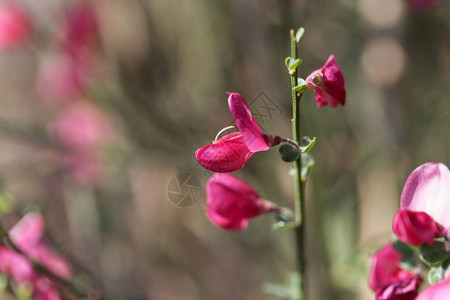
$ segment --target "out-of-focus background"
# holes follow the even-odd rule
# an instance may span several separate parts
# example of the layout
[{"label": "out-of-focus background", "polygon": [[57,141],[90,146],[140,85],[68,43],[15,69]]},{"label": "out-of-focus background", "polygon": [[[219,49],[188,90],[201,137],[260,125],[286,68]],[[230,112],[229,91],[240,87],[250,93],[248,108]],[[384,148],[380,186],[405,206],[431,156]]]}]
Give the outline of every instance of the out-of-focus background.
[{"label": "out-of-focus background", "polygon": [[[316,164],[307,186],[308,248],[308,282],[311,299],[372,299],[366,278],[370,255],[391,237],[391,219],[398,206],[402,187],[409,173],[421,163],[436,160],[450,165],[450,9],[448,3],[437,3],[429,9],[400,0],[237,0],[221,1],[199,0],[99,0],[95,1],[25,0],[14,2],[22,8],[22,23],[13,25],[0,7],[0,25],[9,29],[0,33],[0,179],[4,196],[2,223],[9,228],[26,212],[39,209],[46,221],[46,239],[75,262],[77,274],[87,273],[108,299],[205,300],[274,299],[262,292],[261,286],[268,282],[283,284],[295,267],[293,233],[289,231],[271,231],[272,217],[263,216],[253,220],[246,232],[230,233],[213,226],[204,215],[205,194],[202,187],[193,194],[194,203],[177,203],[179,194],[184,195],[190,190],[180,184],[188,175],[195,186],[203,186],[211,174],[198,166],[194,158],[195,150],[212,141],[218,131],[232,122],[225,91],[239,92],[247,99],[260,124],[267,133],[290,136],[290,83],[284,62],[289,53],[289,29],[303,26],[307,30],[300,47],[302,78],[323,64],[330,54],[335,54],[346,79],[347,104],[338,108],[317,108],[311,92],[302,99],[302,124],[304,134],[318,138],[313,152]],[[244,169],[235,173],[256,188],[263,197],[286,206],[293,205],[293,180],[288,174],[291,165],[280,161],[277,148],[255,155]]]}]

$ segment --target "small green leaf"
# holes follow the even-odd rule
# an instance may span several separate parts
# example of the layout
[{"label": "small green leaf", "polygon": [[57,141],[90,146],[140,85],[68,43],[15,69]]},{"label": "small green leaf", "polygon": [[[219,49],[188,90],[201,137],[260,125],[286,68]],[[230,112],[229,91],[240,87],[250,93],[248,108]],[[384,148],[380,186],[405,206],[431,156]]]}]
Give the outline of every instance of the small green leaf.
[{"label": "small green leaf", "polygon": [[442,262],[448,258],[450,257],[450,253],[446,251],[446,249],[445,242],[439,241],[435,241],[433,245],[429,245],[428,243],[423,244],[419,249],[420,249],[420,256],[422,260],[431,266],[433,266]]},{"label": "small green leaf", "polygon": [[311,155],[308,153],[303,153],[301,154],[302,160],[302,164],[301,177],[303,181],[306,181],[306,178],[311,171],[315,164],[315,162]]},{"label": "small green leaf", "polygon": [[291,71],[295,71],[298,66],[302,63],[302,60],[298,58],[296,59],[291,58],[293,57],[287,57],[285,60],[285,64],[288,70]]},{"label": "small green leaf", "polygon": [[295,39],[296,37],[296,43],[299,43],[305,32],[305,29],[302,27],[301,27],[297,30],[296,34]]},{"label": "small green leaf", "polygon": [[414,249],[418,250],[416,249],[418,248],[411,248],[413,247],[401,241],[397,238],[395,238],[392,242],[394,249],[405,257],[409,256],[414,255],[415,252]]},{"label": "small green leaf", "polygon": [[279,152],[283,161],[288,162],[292,162],[298,159],[300,154],[298,150],[294,147],[293,146],[288,144],[285,144],[281,146],[280,145]]},{"label": "small green leaf", "polygon": [[438,265],[433,267],[429,270],[428,277],[428,281],[430,284],[434,284],[439,282],[444,278],[445,274],[445,269],[440,265]]},{"label": "small green leaf", "polygon": [[314,146],[316,142],[316,137],[314,137],[311,141],[311,138],[306,136],[302,138],[301,144],[302,148],[303,146],[302,153],[307,153],[311,151],[311,150]]}]

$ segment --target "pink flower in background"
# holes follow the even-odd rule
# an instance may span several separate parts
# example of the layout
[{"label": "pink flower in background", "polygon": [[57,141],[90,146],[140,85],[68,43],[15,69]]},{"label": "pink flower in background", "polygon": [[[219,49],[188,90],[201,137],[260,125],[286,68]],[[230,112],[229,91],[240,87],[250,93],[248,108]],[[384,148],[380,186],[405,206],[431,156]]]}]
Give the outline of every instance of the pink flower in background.
[{"label": "pink flower in background", "polygon": [[239,231],[247,228],[250,219],[265,213],[276,211],[278,208],[272,203],[261,198],[254,189],[241,179],[229,174],[214,174],[208,181],[206,187],[207,200],[206,209],[206,213],[208,217],[215,225],[231,231]]},{"label": "pink flower in background", "polygon": [[17,1],[6,1],[0,5],[0,49],[9,49],[13,47],[22,45],[29,41],[31,37],[32,32],[32,28],[31,21],[28,15],[25,11],[20,5]]},{"label": "pink flower in background", "polygon": [[241,169],[253,155],[253,153],[249,151],[244,141],[241,133],[237,132],[226,135],[210,145],[203,146],[195,152],[196,160],[205,168],[214,172],[232,172]]},{"label": "pink flower in background", "polygon": [[50,131],[55,133],[59,140],[66,146],[75,150],[82,151],[91,150],[98,146],[108,138],[110,133],[110,124],[106,116],[98,109],[92,105],[84,102],[77,102],[61,112],[57,119],[50,125]]},{"label": "pink flower in background", "polygon": [[416,299],[417,300],[445,300],[449,298],[450,292],[450,278],[448,278],[436,284],[429,286],[421,293],[419,295]]},{"label": "pink flower in background", "polygon": [[404,209],[397,212],[393,220],[393,231],[401,241],[414,246],[419,246],[425,243],[433,244],[436,237],[441,237],[445,236],[445,231],[442,226],[437,223],[425,212],[418,212]]},{"label": "pink flower in background", "polygon": [[415,275],[406,279],[393,282],[378,289],[377,289],[376,293],[375,300],[415,300],[418,294],[418,290],[423,280],[419,275]]},{"label": "pink flower in background", "polygon": [[101,180],[103,176],[105,163],[100,155],[94,152],[87,153],[70,153],[63,155],[62,159],[62,163],[66,166],[72,175],[80,182],[86,185],[92,186],[98,184]]},{"label": "pink flower in background", "polygon": [[[29,213],[22,218],[10,231],[10,236],[12,240],[21,251],[41,264],[60,277],[68,279],[72,276],[72,268],[70,264],[66,259],[52,251],[48,246],[41,242],[44,229],[44,222],[42,216],[37,213]],[[32,285],[35,299],[57,300],[61,299],[56,288],[50,279],[42,276],[34,270],[30,261],[22,255],[4,246],[0,246],[0,272],[11,276],[14,281],[18,284],[26,282]]]},{"label": "pink flower in background", "polygon": [[402,258],[402,255],[396,251],[391,242],[390,242],[377,252],[371,257],[371,263],[369,273],[369,285],[372,290],[375,291],[386,286],[387,285],[394,282],[403,280],[411,277],[413,274],[400,268],[399,264]]},{"label": "pink flower in background", "polygon": [[232,115],[237,127],[242,135],[244,141],[248,149],[252,152],[266,151],[272,146],[268,138],[261,130],[255,119],[254,119],[250,110],[244,98],[240,94],[236,93],[228,93],[228,104]]},{"label": "pink flower in background", "polygon": [[62,31],[62,42],[67,51],[76,57],[82,56],[91,50],[98,36],[99,30],[97,15],[94,6],[88,2],[82,2],[71,6],[67,14],[67,19]]},{"label": "pink flower in background", "polygon": [[426,12],[431,10],[435,8],[440,4],[441,0],[406,0],[411,9],[417,12]]},{"label": "pink flower in background", "polygon": [[346,100],[345,83],[344,77],[336,60],[333,54],[331,55],[322,68],[314,71],[307,77],[306,81],[310,87],[313,84],[315,92],[315,97],[318,108],[327,105],[334,107],[339,105],[344,105]]},{"label": "pink flower in background", "polygon": [[450,171],[443,163],[424,163],[413,171],[408,178],[402,191],[400,204],[401,208],[419,212],[424,212],[431,216],[434,220],[440,224],[447,230],[450,226]]},{"label": "pink flower in background", "polygon": [[36,79],[36,87],[38,92],[42,97],[45,100],[53,104],[57,104],[66,103],[80,96],[85,87],[86,81],[86,77],[81,65],[75,60],[68,55],[60,54],[46,59],[42,62],[39,68]]},{"label": "pink flower in background", "polygon": [[17,246],[18,248],[31,257],[35,259],[40,263],[61,277],[68,278],[72,275],[72,269],[68,261],[64,258],[50,250],[49,247],[41,242],[44,229],[44,221],[42,217],[39,213],[29,213],[22,218],[10,231],[10,236],[12,240]]}]

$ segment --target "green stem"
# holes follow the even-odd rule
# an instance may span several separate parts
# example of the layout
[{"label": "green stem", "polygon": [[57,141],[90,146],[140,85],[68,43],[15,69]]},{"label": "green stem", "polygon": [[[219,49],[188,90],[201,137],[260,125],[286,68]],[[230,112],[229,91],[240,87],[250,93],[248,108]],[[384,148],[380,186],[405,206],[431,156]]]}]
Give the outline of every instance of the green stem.
[{"label": "green stem", "polygon": [[9,248],[25,257],[32,264],[36,271],[47,277],[51,280],[56,284],[64,288],[72,294],[78,298],[84,298],[88,297],[88,293],[81,291],[73,284],[69,281],[57,275],[52,271],[47,268],[29,256],[20,249],[12,240],[7,231],[0,227],[0,235],[3,239],[3,243]]},{"label": "green stem", "polygon": [[[305,202],[304,183],[302,180],[301,172],[302,168],[302,158],[301,154],[295,162],[295,217],[296,223],[295,232],[297,252],[297,271],[300,277],[300,296],[302,300],[307,300],[307,295],[305,285],[305,266],[306,262],[305,257]],[[298,77],[297,70],[294,72],[290,72],[291,85],[292,91],[292,105],[293,109],[292,128],[293,140],[299,145],[301,140],[300,119],[300,100],[302,96],[302,92],[299,93],[294,91],[294,87],[298,85]],[[290,34],[291,56],[294,60],[298,58],[298,52],[296,39],[294,30],[291,29]]]}]

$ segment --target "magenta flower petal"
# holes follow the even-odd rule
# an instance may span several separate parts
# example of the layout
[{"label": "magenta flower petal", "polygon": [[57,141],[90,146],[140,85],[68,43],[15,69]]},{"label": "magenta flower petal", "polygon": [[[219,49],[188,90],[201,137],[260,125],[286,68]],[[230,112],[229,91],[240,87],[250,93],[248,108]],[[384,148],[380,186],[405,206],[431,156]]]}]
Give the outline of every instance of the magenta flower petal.
[{"label": "magenta flower petal", "polygon": [[416,299],[417,300],[444,300],[449,298],[450,292],[450,278],[448,278],[436,284],[429,286],[421,293],[419,295]]},{"label": "magenta flower petal", "polygon": [[394,217],[393,222],[393,231],[401,241],[414,246],[419,246],[425,243],[434,244],[434,238],[439,236],[444,233],[443,230],[439,230],[440,226],[425,212],[417,212],[405,209],[398,211]]},{"label": "magenta flower petal", "polygon": [[403,256],[395,250],[392,244],[390,242],[383,247],[371,257],[371,263],[369,273],[369,285],[372,290],[376,291],[381,288],[388,284],[401,279],[409,278],[411,275],[409,272],[405,271],[400,268],[399,264]]},{"label": "magenta flower petal", "polygon": [[263,134],[259,126],[256,121],[253,117],[251,112],[244,98],[240,94],[236,93],[228,93],[228,104],[232,115],[237,127],[241,133],[244,141],[248,149],[252,152],[265,151],[269,149],[271,145],[267,138],[265,134]]},{"label": "magenta flower petal", "polygon": [[227,172],[232,172],[243,168],[244,166],[253,154],[247,147],[241,133],[237,132],[226,135],[213,144],[207,145],[202,147],[195,152],[196,159],[202,166],[211,171],[220,173]]},{"label": "magenta flower petal", "polygon": [[375,300],[415,300],[418,294],[418,290],[420,286],[423,281],[419,274],[414,276],[406,279],[393,282],[377,290]]},{"label": "magenta flower petal", "polygon": [[345,84],[345,79],[335,58],[332,54],[322,68],[314,71],[307,77],[306,82],[310,85],[314,85],[316,102],[318,107],[326,105],[333,107],[340,105],[344,105],[346,100],[346,94],[344,86]]},{"label": "magenta flower petal", "polygon": [[450,227],[450,171],[444,164],[438,163],[425,163],[417,168],[411,173],[406,182],[402,192],[400,205],[402,209],[407,209],[415,211],[422,211],[428,213],[437,222],[446,228]]},{"label": "magenta flower petal", "polygon": [[23,251],[27,253],[33,248],[37,245],[43,234],[44,230],[44,221],[42,217],[39,213],[33,212],[24,216],[10,231],[10,236],[14,243]]},{"label": "magenta flower petal", "polygon": [[269,212],[276,210],[276,206],[260,197],[254,189],[241,179],[229,174],[214,174],[208,181],[206,188],[207,199],[206,210],[207,215],[214,224],[228,230],[241,230],[247,227],[249,219],[260,215]]},{"label": "magenta flower petal", "polygon": [[52,251],[45,245],[39,245],[31,251],[30,256],[31,256],[57,275],[63,278],[70,278],[72,275],[72,267],[68,260]]}]

